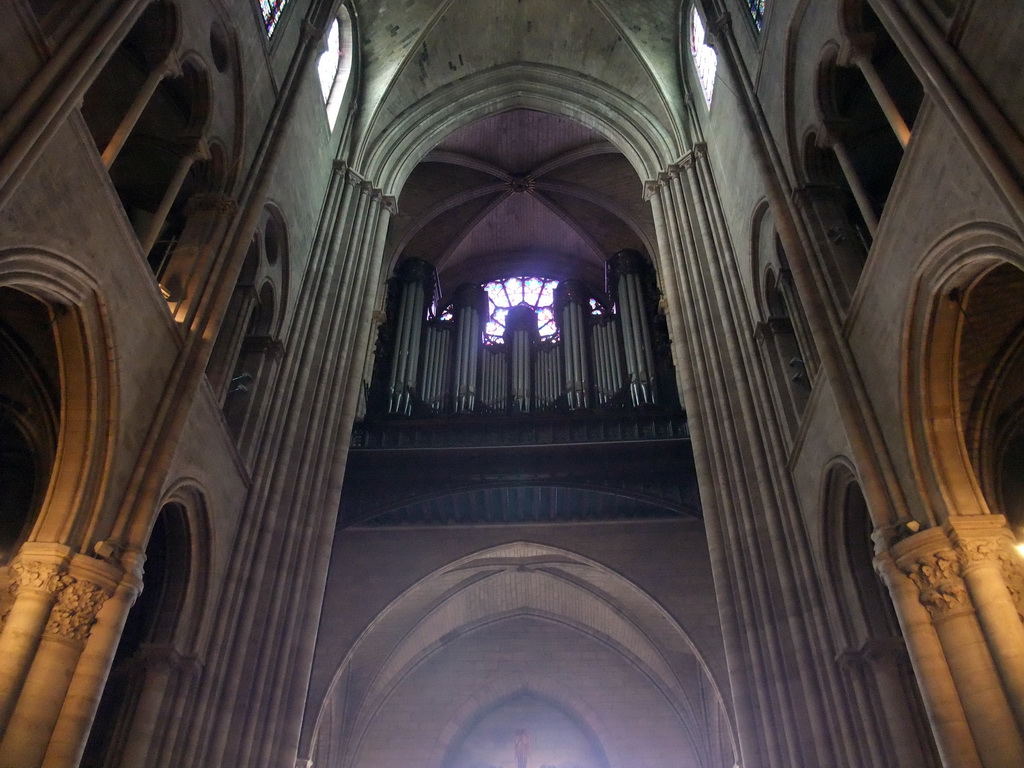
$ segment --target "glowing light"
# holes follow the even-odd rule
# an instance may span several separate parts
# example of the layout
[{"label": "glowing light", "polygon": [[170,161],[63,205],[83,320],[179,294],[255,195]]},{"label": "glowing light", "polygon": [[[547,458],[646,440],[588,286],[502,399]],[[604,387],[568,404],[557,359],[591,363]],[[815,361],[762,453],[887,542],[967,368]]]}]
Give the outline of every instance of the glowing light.
[{"label": "glowing light", "polygon": [[537,313],[540,338],[551,338],[558,334],[553,305],[554,293],[559,281],[549,279],[529,276],[519,276],[488,282],[483,286],[489,300],[489,314],[485,332],[486,343],[497,344],[503,343],[506,319],[509,309],[520,304],[531,306]]},{"label": "glowing light", "polygon": [[260,5],[268,37],[272,35],[279,21],[288,0],[260,0]]},{"label": "glowing light", "polygon": [[695,7],[691,14],[691,29],[690,42],[691,54],[707,106],[711,105],[717,66],[717,54],[705,41],[705,30],[703,22]]}]

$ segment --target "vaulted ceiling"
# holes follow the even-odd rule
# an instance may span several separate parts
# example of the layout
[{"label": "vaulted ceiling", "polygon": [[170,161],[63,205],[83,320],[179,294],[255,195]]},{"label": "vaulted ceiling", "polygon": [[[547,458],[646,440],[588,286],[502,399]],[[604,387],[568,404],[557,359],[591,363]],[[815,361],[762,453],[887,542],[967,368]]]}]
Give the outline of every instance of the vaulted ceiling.
[{"label": "vaulted ceiling", "polygon": [[533,274],[561,279],[575,277],[602,288],[605,260],[615,251],[628,247],[650,252],[653,247],[653,226],[649,207],[642,198],[640,179],[621,153],[595,131],[565,118],[523,109],[498,114],[456,131],[432,150],[414,170],[403,189],[389,238],[392,257],[418,256],[436,265],[444,295],[460,284],[519,274]]},{"label": "vaulted ceiling", "polygon": [[[418,163],[401,186],[389,234],[388,253],[392,264],[413,255],[436,265],[444,296],[460,284],[522,274],[583,279],[595,288],[603,288],[604,262],[617,250],[632,247],[651,254],[656,239],[650,209],[642,195],[644,177],[612,141],[582,109],[555,114],[537,111],[536,104],[517,98],[523,70],[573,74],[577,83],[595,83],[621,101],[627,114],[641,113],[668,146],[683,147],[679,117],[683,112],[678,76],[679,4],[647,0],[459,0],[432,1],[405,0],[401,14],[385,13],[383,1],[359,3],[359,32],[362,43],[362,108],[355,127],[356,157],[371,158],[384,137],[413,130],[423,104],[430,104],[429,118],[447,126],[426,143],[401,150]],[[497,75],[495,88],[506,94],[471,122],[460,113],[459,94],[488,75]]]}]

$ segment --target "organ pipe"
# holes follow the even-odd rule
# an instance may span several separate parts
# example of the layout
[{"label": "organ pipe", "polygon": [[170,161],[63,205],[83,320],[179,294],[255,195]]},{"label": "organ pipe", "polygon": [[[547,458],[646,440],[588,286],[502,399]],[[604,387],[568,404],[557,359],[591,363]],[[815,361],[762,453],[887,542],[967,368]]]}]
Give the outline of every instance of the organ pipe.
[{"label": "organ pipe", "polygon": [[433,299],[434,269],[425,261],[413,258],[405,260],[398,268],[396,277],[399,283],[399,306],[392,362],[388,384],[389,401],[388,412],[406,415],[411,414],[413,397],[415,390],[425,309],[428,299]]},{"label": "organ pipe", "polygon": [[511,406],[513,411],[522,412],[530,412],[533,398],[532,385],[532,348],[539,337],[536,313],[534,308],[526,304],[521,304],[510,309],[506,317],[505,341],[510,350],[511,366]]},{"label": "organ pipe", "polygon": [[632,403],[637,406],[655,403],[655,369],[641,274],[644,267],[643,257],[637,251],[625,250],[617,253],[609,263],[615,278],[615,291],[623,337],[623,347]]},{"label": "organ pipe", "polygon": [[450,391],[446,386],[450,376],[451,360],[451,339],[452,323],[447,321],[436,321],[427,325],[425,332],[424,349],[422,371],[421,396],[431,412],[440,413],[444,411]]},{"label": "organ pipe", "polygon": [[480,285],[464,284],[457,289],[454,300],[455,307],[456,339],[453,390],[454,413],[471,413],[475,407],[477,394],[478,366],[482,341],[483,320],[487,317],[488,302],[486,293]]},{"label": "organ pipe", "polygon": [[584,320],[586,316],[589,297],[586,287],[577,281],[569,280],[561,283],[557,289],[555,298],[556,314],[559,318],[564,351],[565,377],[566,395],[570,409],[575,410],[588,408],[589,402],[590,376],[587,355]]},{"label": "organ pipe", "polygon": [[391,354],[375,377],[378,409],[394,415],[410,416],[419,408],[434,414],[464,414],[476,411],[525,413],[569,407],[573,411],[596,407],[656,405],[658,380],[649,307],[653,289],[649,265],[638,251],[620,251],[608,261],[607,285],[615,302],[615,312],[591,313],[592,292],[578,280],[563,280],[555,290],[553,311],[559,328],[558,339],[540,341],[536,308],[524,302],[507,310],[503,343],[484,345],[484,330],[489,314],[488,294],[480,284],[464,284],[455,290],[448,319],[426,321],[426,315],[435,298],[436,276],[430,264],[418,259],[407,259],[397,269],[391,299]]}]

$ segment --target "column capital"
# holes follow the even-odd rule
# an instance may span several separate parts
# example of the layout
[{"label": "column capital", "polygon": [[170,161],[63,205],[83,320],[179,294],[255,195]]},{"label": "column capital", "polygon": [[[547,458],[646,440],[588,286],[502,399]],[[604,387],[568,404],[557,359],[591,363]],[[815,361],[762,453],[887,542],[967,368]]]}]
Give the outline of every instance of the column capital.
[{"label": "column capital", "polygon": [[99,610],[114,591],[106,586],[65,574],[60,579],[60,585],[56,601],[44,630],[44,635],[80,646],[87,640]]},{"label": "column capital", "polygon": [[930,528],[915,534],[893,545],[891,552],[899,569],[911,580],[918,591],[921,604],[927,609],[933,621],[940,621],[973,610],[972,604],[963,577],[963,566],[960,558],[942,528]]},{"label": "column capital", "polygon": [[78,553],[71,560],[67,572],[60,577],[54,605],[43,635],[81,647],[88,638],[99,610],[114,592],[124,573],[121,567]]}]

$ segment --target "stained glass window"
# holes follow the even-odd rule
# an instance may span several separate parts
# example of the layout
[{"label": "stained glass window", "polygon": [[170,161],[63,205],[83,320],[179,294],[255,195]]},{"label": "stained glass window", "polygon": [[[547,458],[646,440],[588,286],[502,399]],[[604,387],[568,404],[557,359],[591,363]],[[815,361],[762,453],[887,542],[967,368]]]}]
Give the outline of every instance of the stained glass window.
[{"label": "stained glass window", "polygon": [[691,13],[691,27],[690,42],[691,54],[707,106],[710,107],[711,103],[717,66],[717,54],[705,41],[705,30],[703,22],[695,7]]},{"label": "stained glass window", "polygon": [[268,36],[272,35],[279,21],[288,0],[260,0],[260,5],[264,21]]},{"label": "stained glass window", "polygon": [[750,13],[755,25],[759,31],[762,29],[766,3],[765,0],[748,0]]},{"label": "stained glass window", "polygon": [[538,327],[541,338],[552,338],[557,332],[553,305],[555,289],[559,281],[543,278],[522,276],[493,281],[483,285],[489,299],[489,316],[485,331],[485,340],[489,343],[502,343],[506,317],[510,309],[524,303],[537,311]]}]

